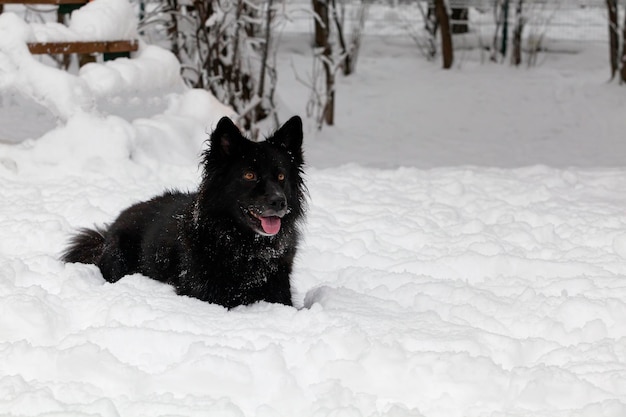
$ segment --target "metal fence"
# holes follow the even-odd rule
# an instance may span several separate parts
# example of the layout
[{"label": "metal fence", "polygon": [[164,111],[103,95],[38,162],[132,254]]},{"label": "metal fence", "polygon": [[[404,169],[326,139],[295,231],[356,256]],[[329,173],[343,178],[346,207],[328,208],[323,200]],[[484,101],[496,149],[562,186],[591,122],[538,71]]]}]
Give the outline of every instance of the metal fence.
[{"label": "metal fence", "polygon": [[[555,41],[607,41],[608,34],[606,5],[605,0],[523,0],[523,13],[526,23],[526,36],[533,37],[541,36],[547,39]],[[469,24],[474,25],[476,30],[483,31],[493,29],[495,20],[494,15],[497,4],[503,5],[504,0],[451,0],[452,7],[469,7]],[[514,19],[514,9],[517,4],[517,0],[509,0],[509,21]]]},{"label": "metal fence", "polygon": [[[608,37],[607,13],[605,0],[523,0],[523,15],[525,19],[525,37],[530,38],[542,37],[545,41],[597,41],[606,42]],[[466,8],[469,33],[481,36],[489,36],[495,30],[498,12],[507,0],[449,0],[450,8]],[[429,1],[416,1],[408,2],[392,1],[387,4],[407,18],[411,17],[414,23],[418,25],[423,22],[423,10],[428,8]],[[512,25],[518,0],[509,0],[508,24]],[[384,18],[384,14],[376,13],[372,17],[374,25],[381,23],[376,21],[380,16]]]},{"label": "metal fence", "polygon": [[[525,38],[541,37],[545,41],[557,41],[580,42],[597,41],[606,42],[608,38],[607,13],[605,0],[523,0],[523,11],[526,23],[525,30]],[[415,33],[424,27],[424,19],[432,0],[381,0],[377,1],[369,1],[369,14],[365,29],[365,34],[384,35],[399,35],[409,30]],[[491,37],[496,27],[496,14],[498,9],[507,0],[448,0],[451,8],[467,8],[468,35],[478,37]],[[301,22],[312,19],[310,15],[301,11],[311,7],[311,0],[287,0],[287,8],[295,11],[289,28],[296,30],[306,30],[306,26]],[[346,0],[337,4],[343,4],[347,26],[349,26],[351,17],[356,15],[355,10],[362,4],[362,0]],[[518,0],[509,0],[509,23],[513,21]],[[623,13],[624,2],[620,2],[620,13]]]}]

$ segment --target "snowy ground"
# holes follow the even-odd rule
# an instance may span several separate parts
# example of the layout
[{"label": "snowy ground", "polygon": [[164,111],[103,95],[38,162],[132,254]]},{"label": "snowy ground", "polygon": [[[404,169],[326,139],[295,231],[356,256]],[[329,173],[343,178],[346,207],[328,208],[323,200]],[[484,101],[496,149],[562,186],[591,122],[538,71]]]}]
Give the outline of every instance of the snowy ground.
[{"label": "snowy ground", "polygon": [[[175,295],[171,288],[141,276],[129,276],[115,284],[105,283],[95,266],[61,264],[56,258],[74,228],[110,221],[126,206],[170,187],[194,189],[199,178],[197,155],[213,123],[227,111],[205,94],[180,88],[167,61],[156,70],[153,62],[168,58],[148,49],[132,68],[91,67],[75,78],[49,73],[20,53],[6,37],[0,37],[0,78],[3,99],[0,118],[0,228],[0,416],[178,416],[601,417],[623,417],[626,413],[626,150],[624,139],[626,98],[623,88],[607,82],[606,45],[588,44],[579,55],[545,55],[539,67],[528,69],[482,63],[480,51],[467,51],[458,56],[461,65],[446,73],[424,60],[405,38],[371,38],[364,46],[356,76],[339,81],[337,127],[305,134],[305,151],[308,158],[309,215],[293,280],[297,309],[264,303],[232,310]],[[279,57],[284,74],[278,91],[284,116],[303,112],[306,92],[291,73],[292,64],[303,75],[310,68],[306,37],[286,37]],[[35,85],[43,102],[55,104],[56,114],[17,95],[16,88]],[[150,74],[122,84],[115,71],[123,75]],[[110,94],[131,86],[136,87],[129,96]],[[7,62],[7,55],[19,60],[21,72]],[[0,20],[0,29],[15,24]]]}]

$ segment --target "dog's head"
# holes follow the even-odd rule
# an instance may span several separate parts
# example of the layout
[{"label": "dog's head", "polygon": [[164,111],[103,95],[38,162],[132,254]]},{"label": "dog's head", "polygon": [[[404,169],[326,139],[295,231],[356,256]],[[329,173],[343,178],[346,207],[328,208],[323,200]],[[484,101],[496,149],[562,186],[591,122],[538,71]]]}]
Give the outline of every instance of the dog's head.
[{"label": "dog's head", "polygon": [[298,116],[294,116],[263,142],[254,142],[245,138],[231,120],[225,117],[220,120],[210,137],[210,148],[204,153],[204,180],[200,190],[202,197],[202,205],[221,214],[234,218],[239,225],[265,236],[274,236],[287,227],[291,228],[302,214],[304,199],[304,186],[302,178],[303,157],[302,152],[302,121]]}]

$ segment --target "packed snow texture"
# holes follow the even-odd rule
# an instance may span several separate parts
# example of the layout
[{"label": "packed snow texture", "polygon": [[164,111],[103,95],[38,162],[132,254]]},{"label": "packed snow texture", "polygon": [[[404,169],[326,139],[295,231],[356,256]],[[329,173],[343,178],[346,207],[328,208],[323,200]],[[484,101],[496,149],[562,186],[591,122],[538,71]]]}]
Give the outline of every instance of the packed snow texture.
[{"label": "packed snow texture", "polygon": [[109,41],[137,39],[137,18],[130,3],[126,0],[99,0],[89,2],[79,9],[72,12],[68,25],[56,22],[33,22],[29,24],[29,30],[25,32],[25,39],[29,42],[54,42],[77,41]]},{"label": "packed snow texture", "polygon": [[579,171],[540,167],[512,170],[488,169],[378,170],[353,166],[323,170],[309,169],[310,216],[294,279],[297,309],[263,303],[231,310],[176,295],[170,287],[135,274],[115,284],[106,284],[95,266],[62,264],[55,258],[73,228],[109,221],[126,205],[159,192],[165,185],[193,188],[196,172],[188,168],[151,169],[110,157],[73,172],[59,166],[40,172],[2,169],[2,261],[0,265],[2,379],[0,408],[18,414],[71,411],[104,415],[271,415],[513,416],[624,416],[626,307],[626,234],[623,207],[626,202],[626,174],[621,170]]},{"label": "packed snow texture", "polygon": [[[76,75],[58,71],[29,57],[14,39],[0,36],[0,233],[0,416],[134,416],[535,417],[623,417],[626,413],[626,148],[623,137],[626,97],[620,86],[606,83],[605,45],[590,44],[579,56],[547,56],[541,66],[526,70],[480,62],[480,52],[464,56],[461,66],[445,73],[419,56],[407,41],[376,37],[364,42],[357,75],[339,80],[337,127],[307,132],[304,141],[310,204],[293,278],[295,308],[264,303],[229,310],[176,294],[171,287],[136,274],[109,285],[94,265],[62,264],[57,257],[76,228],[111,222],[123,208],[171,188],[195,190],[200,176],[198,157],[211,126],[229,110],[204,91],[183,88],[170,54],[146,47],[134,59],[88,65]],[[307,91],[290,71],[292,66],[303,74],[310,68],[307,36],[286,37],[279,53],[282,77],[278,92],[282,115],[303,112]],[[20,26],[14,18],[0,15],[0,35]]]}]

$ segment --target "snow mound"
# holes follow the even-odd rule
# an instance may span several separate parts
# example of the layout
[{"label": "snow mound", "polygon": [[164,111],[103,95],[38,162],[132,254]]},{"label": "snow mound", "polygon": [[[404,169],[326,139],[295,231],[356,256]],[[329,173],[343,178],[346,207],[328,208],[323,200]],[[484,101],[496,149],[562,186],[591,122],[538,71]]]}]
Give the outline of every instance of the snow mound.
[{"label": "snow mound", "polygon": [[29,23],[29,30],[25,39],[29,42],[53,42],[76,41],[107,41],[137,39],[137,18],[130,3],[126,0],[99,0],[93,1],[72,12],[69,25],[53,22],[39,23],[35,22]]},{"label": "snow mound", "polygon": [[[38,27],[27,23],[13,13],[0,14],[0,71],[2,75],[0,87],[8,97],[27,97],[36,104],[29,109],[22,107],[21,111],[40,113],[42,108],[51,114],[43,116],[41,125],[47,130],[15,147],[10,147],[2,159],[4,165],[16,171],[30,170],[30,159],[59,168],[103,169],[112,161],[151,159],[153,163],[195,164],[207,133],[220,117],[234,115],[232,109],[220,103],[207,90],[194,90],[186,87],[180,75],[180,64],[172,53],[159,47],[140,43],[140,49],[131,59],[121,58],[112,61],[86,64],[76,75],[44,64],[29,53],[26,44]],[[136,35],[130,28],[136,28],[133,11],[125,0],[100,0],[90,3],[73,14],[71,28],[82,28],[100,39],[120,36],[124,38]],[[119,35],[97,29],[94,22],[101,22],[104,28],[115,27]],[[23,99],[3,102],[8,110],[12,101],[23,107]],[[57,120],[57,127],[50,130],[50,115]],[[87,40],[92,38],[82,36],[77,29],[77,39]],[[119,25],[111,25],[107,19],[120,20]],[[8,138],[6,142],[19,142],[13,138]]]},{"label": "snow mound", "polygon": [[69,24],[69,29],[74,32],[83,40],[116,40],[133,39],[137,38],[137,24],[138,20],[132,6],[128,0],[100,0],[89,2],[84,6],[72,12]]},{"label": "snow mound", "polygon": [[107,97],[126,96],[136,97],[153,92],[173,91],[178,92],[185,89],[180,74],[180,64],[172,53],[160,47],[143,44],[139,51],[130,59],[117,59],[100,64],[90,63],[80,68],[79,78],[85,81],[93,94],[99,98]]},{"label": "snow mound", "polygon": [[[63,264],[56,259],[74,228],[109,222],[128,204],[153,196],[167,187],[195,189],[200,174],[194,166],[140,164],[109,154],[107,166],[93,160],[88,169],[53,169],[35,160],[20,173],[0,165],[0,254],[0,349],[5,359],[0,365],[0,413],[27,415],[71,411],[78,415],[201,415],[264,416],[327,415],[441,417],[500,415],[523,417],[545,416],[618,417],[624,414],[626,311],[623,252],[626,174],[621,170],[560,170],[544,167],[510,170],[477,168],[373,170],[355,166],[307,171],[312,205],[293,280],[297,308],[262,303],[232,310],[176,295],[171,287],[135,274],[113,284],[106,283],[93,265]],[[107,125],[94,125],[93,130],[108,130]],[[71,153],[54,157],[73,160]]]}]

